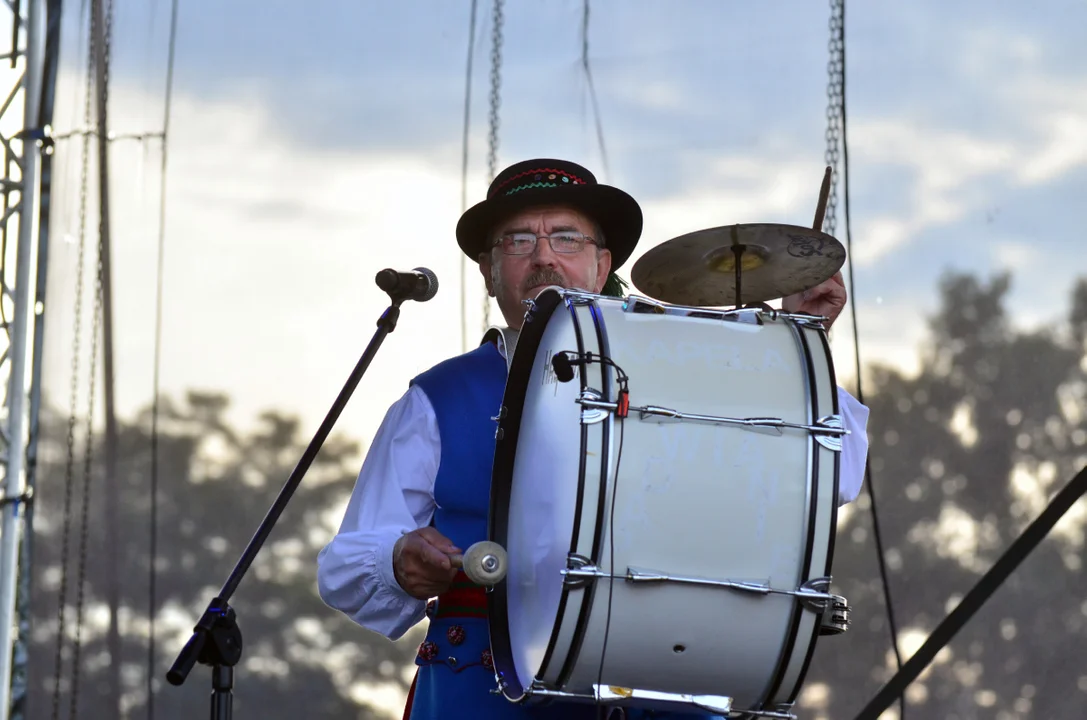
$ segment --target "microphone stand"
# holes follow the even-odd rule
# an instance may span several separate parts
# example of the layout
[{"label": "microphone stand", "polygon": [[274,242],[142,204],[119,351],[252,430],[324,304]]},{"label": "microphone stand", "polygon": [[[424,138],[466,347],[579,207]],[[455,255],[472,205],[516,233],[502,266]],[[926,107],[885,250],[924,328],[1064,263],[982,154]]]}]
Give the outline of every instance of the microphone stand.
[{"label": "microphone stand", "polygon": [[181,651],[166,676],[171,685],[181,686],[196,663],[212,668],[211,720],[231,720],[232,714],[234,667],[241,658],[243,642],[235,611],[229,601],[312,463],[353,392],[388,334],[395,330],[402,302],[412,297],[411,291],[384,287],[392,302],[378,320],[376,332],[307,448],[217,596],[213,598],[194,629],[193,634]]}]

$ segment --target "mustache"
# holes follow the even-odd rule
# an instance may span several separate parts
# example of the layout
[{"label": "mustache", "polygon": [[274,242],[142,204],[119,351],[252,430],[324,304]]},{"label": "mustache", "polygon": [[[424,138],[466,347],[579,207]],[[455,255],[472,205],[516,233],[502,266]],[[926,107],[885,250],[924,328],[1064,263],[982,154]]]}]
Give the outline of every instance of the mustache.
[{"label": "mustache", "polygon": [[549,268],[541,268],[528,276],[524,283],[525,289],[541,285],[557,285],[564,288],[566,284],[566,279],[559,273],[553,269]]}]

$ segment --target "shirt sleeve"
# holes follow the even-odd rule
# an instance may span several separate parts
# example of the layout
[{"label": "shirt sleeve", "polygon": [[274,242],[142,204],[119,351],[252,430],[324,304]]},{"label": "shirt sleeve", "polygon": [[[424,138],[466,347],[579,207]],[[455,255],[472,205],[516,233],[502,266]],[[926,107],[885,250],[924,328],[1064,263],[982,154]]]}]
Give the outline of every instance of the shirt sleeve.
[{"label": "shirt sleeve", "polygon": [[426,601],[409,596],[399,585],[394,576],[392,562],[393,547],[402,534],[429,525],[435,508],[434,485],[440,459],[440,437],[432,405],[423,390],[413,385],[388,411],[374,438],[358,477],[338,532],[317,557],[317,577],[320,596],[327,605],[344,613],[358,624],[395,641],[425,617]]},{"label": "shirt sleeve", "polygon": [[843,438],[839,482],[839,506],[844,505],[856,499],[860,492],[864,481],[869,443],[867,432],[867,424],[869,416],[869,409],[854,398],[845,390],[839,387],[838,392],[839,406],[844,426],[850,433]]}]

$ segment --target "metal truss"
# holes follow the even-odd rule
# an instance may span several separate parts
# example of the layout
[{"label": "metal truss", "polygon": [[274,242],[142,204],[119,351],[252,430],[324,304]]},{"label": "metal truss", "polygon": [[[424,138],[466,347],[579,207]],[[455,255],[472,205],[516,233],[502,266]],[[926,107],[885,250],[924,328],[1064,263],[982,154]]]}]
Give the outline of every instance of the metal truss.
[{"label": "metal truss", "polygon": [[0,5],[0,33],[11,39],[7,51],[0,55],[0,143],[3,155],[3,174],[0,178],[0,391],[4,397],[0,412],[0,611],[0,720],[23,717],[27,688],[27,642],[29,638],[30,544],[33,515],[33,494],[40,397],[49,206],[52,166],[52,141],[49,136],[59,53],[61,0],[1,0]]}]

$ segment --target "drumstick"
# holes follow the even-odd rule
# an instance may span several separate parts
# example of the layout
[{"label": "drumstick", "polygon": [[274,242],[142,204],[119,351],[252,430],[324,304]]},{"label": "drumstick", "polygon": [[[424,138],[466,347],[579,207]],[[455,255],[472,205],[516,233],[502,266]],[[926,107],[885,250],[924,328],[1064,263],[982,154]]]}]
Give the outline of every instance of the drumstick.
[{"label": "drumstick", "polygon": [[831,166],[827,166],[825,172],[820,192],[813,228],[817,231],[821,231],[823,225],[827,203],[828,203],[832,174],[832,170]]}]

